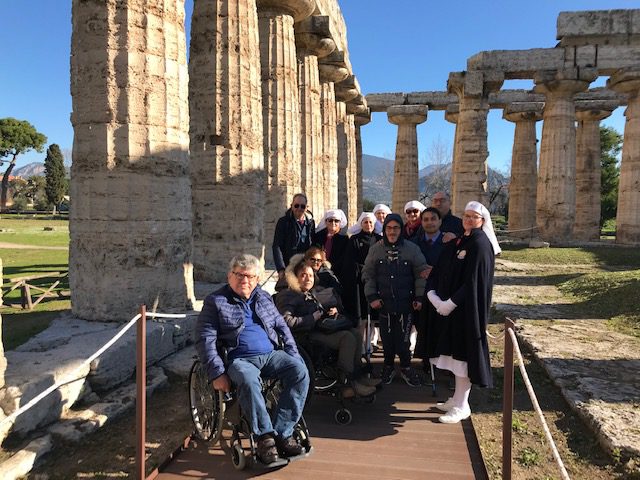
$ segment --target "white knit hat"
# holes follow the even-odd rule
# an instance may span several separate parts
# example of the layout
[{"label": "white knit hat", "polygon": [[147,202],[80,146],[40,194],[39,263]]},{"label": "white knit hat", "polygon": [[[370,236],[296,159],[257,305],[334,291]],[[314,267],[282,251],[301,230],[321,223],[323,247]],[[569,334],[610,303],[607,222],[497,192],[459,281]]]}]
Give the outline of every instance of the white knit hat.
[{"label": "white knit hat", "polygon": [[465,211],[469,210],[478,213],[482,216],[484,221],[483,224],[482,229],[487,236],[490,241],[492,245],[493,249],[495,255],[499,254],[501,251],[498,241],[493,228],[491,219],[490,214],[488,210],[484,205],[479,202],[475,201],[470,201],[465,207]]}]

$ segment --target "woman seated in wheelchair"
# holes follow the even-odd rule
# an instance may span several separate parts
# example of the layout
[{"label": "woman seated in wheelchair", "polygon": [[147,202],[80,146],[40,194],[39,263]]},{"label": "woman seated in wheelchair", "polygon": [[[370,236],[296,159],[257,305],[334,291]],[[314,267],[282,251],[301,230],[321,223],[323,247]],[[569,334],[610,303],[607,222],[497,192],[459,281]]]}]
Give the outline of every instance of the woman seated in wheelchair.
[{"label": "woman seated in wheelchair", "polygon": [[341,299],[333,289],[315,286],[316,280],[313,269],[305,260],[301,253],[292,257],[285,273],[289,288],[278,293],[275,298],[277,307],[294,334],[298,337],[303,334],[307,335],[311,343],[325,346],[338,352],[337,362],[343,384],[342,397],[369,396],[375,393],[376,386],[380,384],[380,380],[363,377],[361,372],[362,356],[362,337],[352,319],[344,315]]},{"label": "woman seated in wheelchair", "polygon": [[[303,449],[293,436],[295,428],[301,418],[309,384],[308,371],[288,326],[273,304],[271,296],[257,285],[261,269],[259,260],[251,255],[242,254],[233,258],[229,264],[228,283],[205,298],[196,326],[196,347],[201,362],[214,389],[229,392],[233,386],[236,391],[241,409],[257,439],[256,457],[264,464],[272,464],[279,461],[279,457],[293,457],[303,453]],[[261,377],[279,379],[282,387],[278,403],[270,416],[263,397]],[[227,350],[227,361],[225,366],[218,346]],[[283,349],[278,349],[279,337],[283,343]]]}]

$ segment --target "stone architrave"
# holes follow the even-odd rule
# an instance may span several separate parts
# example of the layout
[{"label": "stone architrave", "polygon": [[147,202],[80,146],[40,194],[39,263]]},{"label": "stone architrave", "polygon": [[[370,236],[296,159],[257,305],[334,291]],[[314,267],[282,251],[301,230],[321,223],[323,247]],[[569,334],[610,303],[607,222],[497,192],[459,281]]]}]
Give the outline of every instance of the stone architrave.
[{"label": "stone architrave", "polygon": [[361,127],[371,122],[370,114],[366,116],[362,115],[354,115],[355,129],[356,152],[357,172],[356,171],[357,179],[356,177],[358,195],[357,204],[357,209],[358,215],[364,211],[363,202],[363,156],[361,132]]},{"label": "stone architrave", "polygon": [[338,159],[337,172],[338,200],[337,207],[343,210],[350,225],[356,222],[358,214],[357,209],[357,166],[354,116],[346,114],[346,103],[339,101],[336,104],[337,140]]},{"label": "stone architrave", "polygon": [[[284,214],[294,194],[299,192],[301,187],[300,110],[294,23],[305,19],[313,12],[315,5],[314,0],[256,0],[258,11],[259,35],[260,39],[264,140],[263,144],[265,169],[267,177],[264,224],[265,243],[271,245],[277,220]],[[267,263],[272,263],[271,248],[266,248]]]},{"label": "stone architrave", "polygon": [[511,169],[511,174],[509,186],[509,219],[508,226],[510,236],[518,238],[531,238],[535,236],[536,218],[535,213],[537,181],[537,151],[536,122],[542,119],[543,103],[524,103],[522,104],[512,104],[503,110],[503,118],[515,124],[514,140],[512,152]]},{"label": "stone architrave", "polygon": [[640,244],[640,111],[640,69],[624,69],[617,72],[608,79],[607,86],[617,92],[627,94],[628,98],[627,107],[625,111],[626,121],[625,125],[619,185],[616,224],[616,243],[636,245]]},{"label": "stone architrave", "polygon": [[84,319],[127,321],[137,313],[141,304],[160,311],[183,310],[193,299],[191,191],[189,173],[189,144],[188,79],[183,0],[162,4],[149,0],[131,0],[127,2],[89,2],[74,0],[72,6],[71,88],[73,110],[71,118],[74,129],[73,161],[70,188],[74,206],[70,214],[70,245],[69,276],[73,314]]},{"label": "stone architrave", "polygon": [[544,93],[546,98],[543,116],[543,124],[538,175],[536,206],[536,217],[538,233],[542,239],[551,242],[559,242],[571,240],[575,215],[576,185],[575,186],[576,152],[575,107],[573,96],[577,93],[586,90],[591,82],[597,77],[595,71],[588,69],[569,69],[557,72],[539,72],[535,79],[535,92]]},{"label": "stone architrave", "polygon": [[601,156],[600,133],[600,121],[611,115],[611,110],[590,109],[582,111],[576,111],[577,126],[576,137],[576,208],[573,235],[574,240],[581,241],[598,241],[600,237],[601,193]]},{"label": "stone architrave", "polygon": [[[250,253],[261,259],[264,254],[264,214],[265,184],[262,125],[262,95],[257,13],[254,0],[196,0],[192,18],[189,71],[190,128],[191,144],[191,175],[193,194],[194,267],[196,279],[212,282],[225,282],[229,258],[240,253]],[[237,222],[238,209],[251,211],[251,221]]]},{"label": "stone architrave", "polygon": [[501,72],[493,71],[469,71],[467,72],[453,72],[449,75],[448,84],[448,92],[457,94],[459,102],[459,110],[454,151],[455,163],[452,170],[452,212],[460,217],[468,201],[476,200],[488,206],[487,187],[488,156],[487,137],[487,117],[490,106],[488,94],[500,88],[505,77]]},{"label": "stone architrave", "polygon": [[322,183],[323,174],[322,155],[322,132],[321,89],[318,65],[318,59],[329,55],[335,48],[335,44],[330,37],[329,24],[329,17],[323,16],[311,16],[301,22],[295,24],[295,37],[298,56],[298,82],[300,105],[301,129],[301,189],[308,196],[309,209],[314,212],[321,212],[326,209],[325,200],[325,194]]},{"label": "stone architrave", "polygon": [[396,212],[402,212],[405,204],[409,201],[418,199],[419,167],[418,156],[417,133],[416,126],[427,120],[428,107],[424,105],[404,105],[388,107],[387,114],[389,122],[398,126],[394,171],[391,209]]}]

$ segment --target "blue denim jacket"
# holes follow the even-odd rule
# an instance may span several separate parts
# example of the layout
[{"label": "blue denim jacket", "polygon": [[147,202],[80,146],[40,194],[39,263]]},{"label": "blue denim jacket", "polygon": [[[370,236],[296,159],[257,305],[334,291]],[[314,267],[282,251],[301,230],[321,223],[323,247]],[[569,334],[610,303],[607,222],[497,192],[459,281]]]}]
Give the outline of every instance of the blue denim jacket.
[{"label": "blue denim jacket", "polygon": [[[210,381],[225,373],[225,366],[217,348],[217,344],[224,348],[235,348],[238,343],[238,337],[244,326],[244,312],[240,301],[229,285],[225,285],[205,298],[204,305],[196,323],[196,349],[199,357],[206,369]],[[259,287],[256,287],[255,297],[255,312],[272,343],[277,349],[282,340],[284,350],[292,356],[299,357],[297,347],[289,328],[275,306],[270,295]]]}]

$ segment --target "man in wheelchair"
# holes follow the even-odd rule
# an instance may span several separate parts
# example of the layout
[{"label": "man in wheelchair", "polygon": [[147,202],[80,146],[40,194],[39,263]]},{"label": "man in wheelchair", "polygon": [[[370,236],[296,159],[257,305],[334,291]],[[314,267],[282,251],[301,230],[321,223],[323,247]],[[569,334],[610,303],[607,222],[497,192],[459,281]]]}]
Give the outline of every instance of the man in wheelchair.
[{"label": "man in wheelchair", "polygon": [[[234,257],[230,262],[226,285],[206,297],[196,325],[196,349],[214,389],[229,392],[233,385],[237,392],[239,403],[257,438],[257,455],[265,465],[279,461],[279,456],[288,457],[300,455],[304,450],[293,437],[294,429],[301,417],[309,384],[308,373],[289,328],[271,300],[271,296],[257,285],[261,270],[260,262],[255,256],[242,254]],[[278,379],[282,384],[282,390],[271,421],[262,392],[261,377]],[[226,367],[218,347],[227,349],[227,363]],[[277,348],[282,341],[283,349]]]}]

